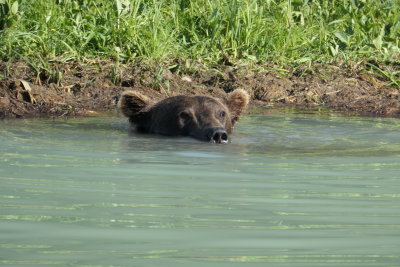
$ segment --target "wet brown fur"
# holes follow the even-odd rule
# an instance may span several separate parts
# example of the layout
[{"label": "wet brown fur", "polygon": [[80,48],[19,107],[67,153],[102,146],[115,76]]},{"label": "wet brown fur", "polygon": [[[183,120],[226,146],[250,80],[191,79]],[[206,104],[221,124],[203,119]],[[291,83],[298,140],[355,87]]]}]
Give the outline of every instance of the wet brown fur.
[{"label": "wet brown fur", "polygon": [[206,139],[205,129],[218,127],[226,130],[227,134],[231,134],[234,126],[248,105],[249,99],[248,93],[242,89],[237,89],[229,94],[225,100],[207,96],[178,96],[167,98],[156,103],[154,103],[146,96],[136,91],[127,91],[122,94],[118,106],[122,113],[129,118],[130,122],[134,124],[139,132],[153,133],[167,135],[173,135],[192,136],[199,139]]}]

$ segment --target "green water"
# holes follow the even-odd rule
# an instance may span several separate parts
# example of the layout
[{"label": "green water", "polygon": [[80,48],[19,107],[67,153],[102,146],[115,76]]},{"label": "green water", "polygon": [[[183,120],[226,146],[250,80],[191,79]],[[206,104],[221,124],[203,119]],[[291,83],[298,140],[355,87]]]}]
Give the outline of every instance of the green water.
[{"label": "green water", "polygon": [[126,120],[119,118],[102,118],[55,120],[28,120],[0,121],[0,266],[253,266],[400,266],[400,120],[392,119],[348,118],[333,114],[307,114],[278,112],[263,116],[249,116],[242,119],[236,128],[230,145],[217,145],[199,142],[188,138],[169,138],[129,133]]}]

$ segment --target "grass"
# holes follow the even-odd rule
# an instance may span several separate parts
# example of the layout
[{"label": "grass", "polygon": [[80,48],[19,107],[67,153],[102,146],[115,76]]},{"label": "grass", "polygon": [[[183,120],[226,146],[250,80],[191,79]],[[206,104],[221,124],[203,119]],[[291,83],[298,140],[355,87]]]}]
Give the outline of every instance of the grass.
[{"label": "grass", "polygon": [[398,66],[400,59],[400,0],[191,0],[38,0],[0,0],[0,60],[5,61],[26,60],[39,75],[51,72],[50,63],[54,61],[61,62],[74,61],[83,62],[87,59],[110,59],[123,65],[138,60],[154,60],[158,62],[170,62],[176,59],[183,60],[197,60],[207,64],[221,64],[242,62],[249,63],[272,63],[286,68],[290,66],[318,63],[333,63],[366,62],[366,68],[383,72],[394,85],[399,84],[399,71],[390,72],[381,67],[387,65]]}]

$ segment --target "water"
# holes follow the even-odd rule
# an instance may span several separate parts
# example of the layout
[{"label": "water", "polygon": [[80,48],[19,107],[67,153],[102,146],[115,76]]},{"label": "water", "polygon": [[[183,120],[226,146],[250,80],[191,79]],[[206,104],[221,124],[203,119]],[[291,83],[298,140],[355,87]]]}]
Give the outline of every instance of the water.
[{"label": "water", "polygon": [[400,120],[390,119],[350,118],[328,113],[321,115],[279,112],[263,116],[248,116],[239,122],[230,145],[213,145],[186,138],[169,138],[128,133],[127,121],[120,118],[102,118],[55,120],[20,120],[0,122],[0,265],[7,266],[400,266]]}]

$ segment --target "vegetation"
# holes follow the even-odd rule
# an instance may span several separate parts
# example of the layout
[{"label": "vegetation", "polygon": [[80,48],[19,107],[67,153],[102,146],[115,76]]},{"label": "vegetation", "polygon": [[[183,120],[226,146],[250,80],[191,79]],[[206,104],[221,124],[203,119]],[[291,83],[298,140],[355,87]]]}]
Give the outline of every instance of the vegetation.
[{"label": "vegetation", "polygon": [[[315,62],[348,64],[352,62],[365,62],[364,67],[379,72],[394,84],[399,85],[398,63],[400,59],[400,0],[139,0],[0,0],[0,60],[10,62],[20,59],[27,61],[34,69],[48,69],[51,61],[63,62],[71,60],[81,62],[90,59],[111,59],[117,62],[128,63],[138,59],[165,62],[177,59],[182,60],[192,59],[211,64],[231,62],[256,62],[277,64],[284,67]],[[381,68],[388,65],[397,66],[393,68]]]}]

